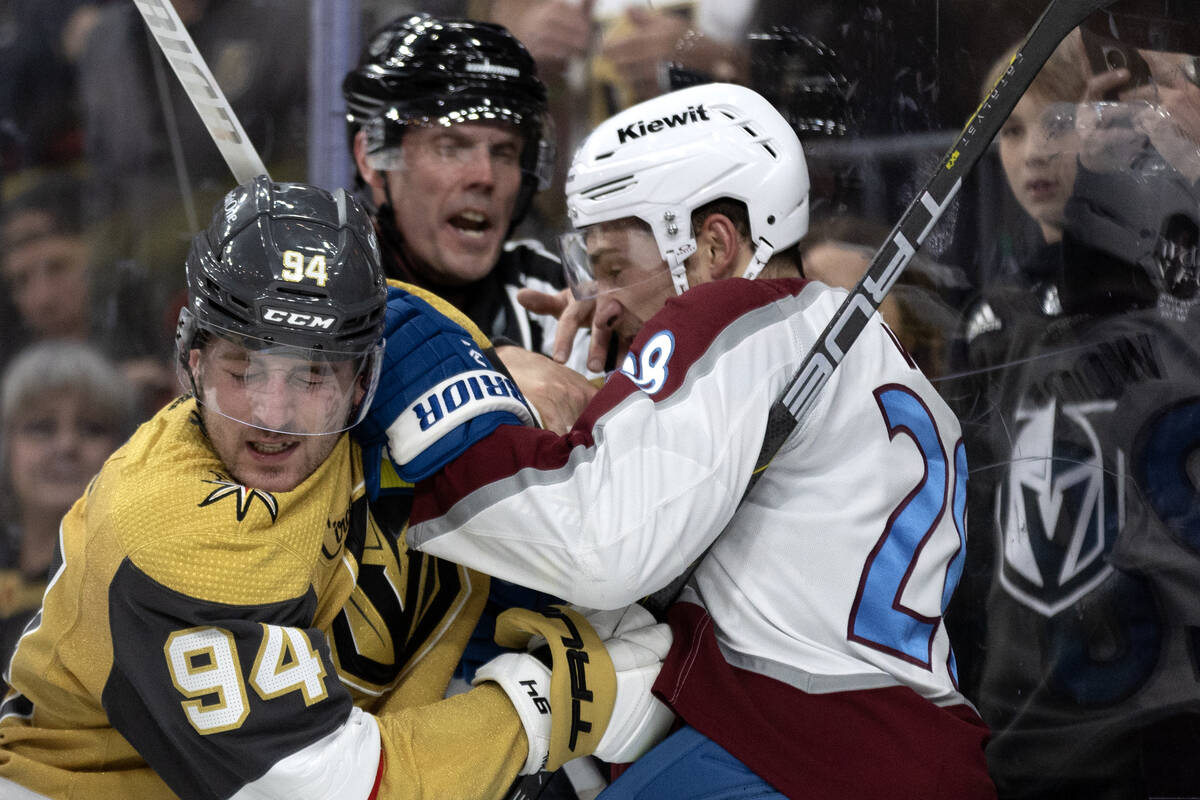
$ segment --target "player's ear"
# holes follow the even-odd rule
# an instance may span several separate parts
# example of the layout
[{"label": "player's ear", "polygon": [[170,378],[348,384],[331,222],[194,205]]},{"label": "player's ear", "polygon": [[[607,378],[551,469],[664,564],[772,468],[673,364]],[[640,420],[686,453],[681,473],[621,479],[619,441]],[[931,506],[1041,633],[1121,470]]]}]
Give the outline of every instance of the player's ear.
[{"label": "player's ear", "polygon": [[709,273],[712,280],[719,280],[734,276],[741,263],[742,240],[733,221],[723,214],[714,213],[707,216],[696,233],[698,250],[705,250],[709,267]]},{"label": "player's ear", "polygon": [[371,168],[367,162],[367,143],[365,130],[361,129],[355,132],[353,152],[357,169],[365,183],[377,192],[383,193],[385,176],[382,172]]}]

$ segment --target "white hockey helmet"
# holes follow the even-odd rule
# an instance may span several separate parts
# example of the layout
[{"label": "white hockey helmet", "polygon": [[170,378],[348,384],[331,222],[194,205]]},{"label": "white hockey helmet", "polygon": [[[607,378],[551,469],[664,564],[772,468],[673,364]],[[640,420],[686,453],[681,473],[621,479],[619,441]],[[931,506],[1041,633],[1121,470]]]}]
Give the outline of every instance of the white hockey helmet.
[{"label": "white hockey helmet", "polygon": [[563,256],[573,288],[592,283],[591,269],[578,231],[595,224],[636,216],[649,225],[679,294],[689,288],[683,261],[697,249],[691,222],[692,211],[721,197],[741,201],[747,207],[754,257],[743,277],[754,278],[774,253],[795,244],[808,230],[810,180],[800,140],[781,114],[764,97],[741,85],[714,83],[685,88],[637,104],[599,124],[576,151],[565,186],[568,214],[577,234],[563,236]]}]

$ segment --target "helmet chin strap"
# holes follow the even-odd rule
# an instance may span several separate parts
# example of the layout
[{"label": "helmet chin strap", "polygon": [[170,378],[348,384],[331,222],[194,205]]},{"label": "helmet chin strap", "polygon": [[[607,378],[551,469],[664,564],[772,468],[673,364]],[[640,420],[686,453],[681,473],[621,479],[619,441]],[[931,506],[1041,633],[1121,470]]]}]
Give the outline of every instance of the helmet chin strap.
[{"label": "helmet chin strap", "polygon": [[755,279],[762,271],[768,263],[774,252],[774,247],[764,240],[760,240],[752,259],[745,269],[743,273],[742,277],[749,280]]},{"label": "helmet chin strap", "polygon": [[[694,244],[690,249],[686,246],[666,253],[666,260],[669,268],[676,294],[680,295],[690,288],[686,272],[685,260],[695,249]],[[757,278],[771,258],[774,252],[774,247],[764,240],[760,240],[753,256],[743,273],[741,277],[750,280]],[[680,250],[687,254],[681,256]]]},{"label": "helmet chin strap", "polygon": [[667,256],[667,261],[675,291],[677,295],[681,295],[690,287],[686,273],[686,268],[682,259],[680,259],[675,251],[671,251]]},{"label": "helmet chin strap", "polygon": [[690,288],[685,265],[686,259],[696,252],[697,248],[694,239],[666,253],[665,258],[671,275],[674,288],[677,295],[681,295]]}]

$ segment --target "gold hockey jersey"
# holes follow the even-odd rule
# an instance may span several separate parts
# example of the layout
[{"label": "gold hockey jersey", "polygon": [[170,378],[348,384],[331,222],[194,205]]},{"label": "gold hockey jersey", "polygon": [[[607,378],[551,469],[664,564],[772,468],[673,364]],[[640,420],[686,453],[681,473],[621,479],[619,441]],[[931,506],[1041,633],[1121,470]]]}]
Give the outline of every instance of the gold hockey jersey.
[{"label": "gold hockey jersey", "polygon": [[[297,488],[284,493],[243,487],[228,475],[203,434],[195,400],[182,397],[145,424],[106,464],[62,522],[61,562],[11,664],[12,690],[0,707],[0,797],[13,783],[52,798],[149,798],[304,797],[307,786],[354,786],[338,797],[500,797],[525,758],[525,742],[517,714],[501,690],[489,685],[443,701],[444,692],[487,596],[487,577],[407,549],[401,524],[381,526],[366,503],[360,449],[344,434],[327,460]],[[329,778],[353,768],[359,776]]]}]

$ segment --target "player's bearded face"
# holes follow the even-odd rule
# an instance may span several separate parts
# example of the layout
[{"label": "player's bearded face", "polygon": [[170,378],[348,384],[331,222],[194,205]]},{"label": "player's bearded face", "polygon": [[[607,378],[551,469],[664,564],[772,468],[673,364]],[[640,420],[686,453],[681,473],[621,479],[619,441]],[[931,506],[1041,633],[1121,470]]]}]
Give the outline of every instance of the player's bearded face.
[{"label": "player's bearded face", "polygon": [[188,359],[200,393],[202,415],[210,441],[222,461],[235,479],[247,486],[272,491],[288,491],[297,487],[330,455],[341,433],[318,433],[330,429],[329,419],[346,419],[353,404],[360,401],[365,391],[360,385],[347,394],[345,384],[356,379],[356,366],[350,362],[310,362],[284,356],[263,356],[248,353],[246,349],[218,338],[203,350],[192,350]]},{"label": "player's bearded face", "polygon": [[600,331],[617,333],[620,349],[617,357],[623,357],[633,339],[647,320],[661,309],[667,300],[675,295],[668,267],[662,257],[652,234],[642,222],[601,223],[588,229],[584,238],[595,281],[596,305],[594,316]]}]

